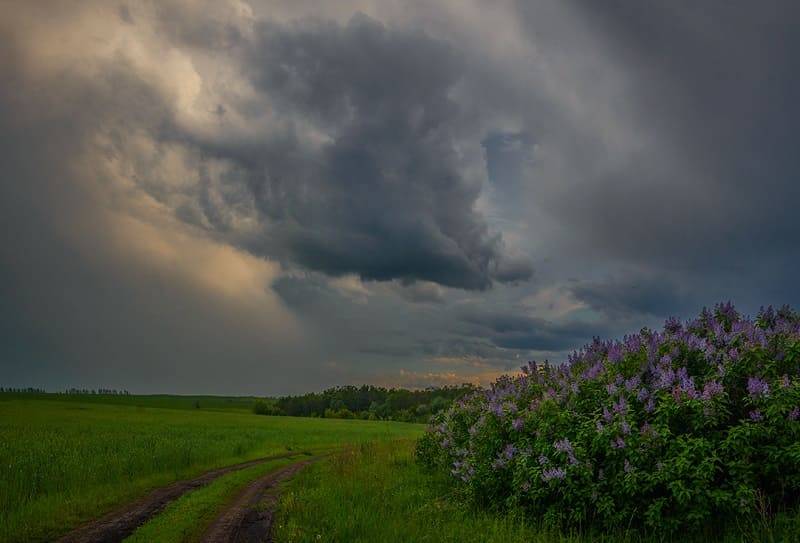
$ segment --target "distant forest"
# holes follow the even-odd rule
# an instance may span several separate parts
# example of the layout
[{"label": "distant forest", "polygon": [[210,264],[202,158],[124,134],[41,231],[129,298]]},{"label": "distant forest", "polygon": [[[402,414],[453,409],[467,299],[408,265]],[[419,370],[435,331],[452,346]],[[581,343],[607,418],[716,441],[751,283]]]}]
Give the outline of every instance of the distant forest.
[{"label": "distant forest", "polygon": [[427,422],[432,415],[446,408],[456,399],[476,390],[477,386],[470,384],[463,384],[456,386],[433,387],[420,390],[411,390],[395,388],[390,389],[368,385],[335,387],[316,393],[309,393],[302,395],[281,397],[273,401],[256,401],[253,411],[259,414],[335,418],[355,418],[371,420],[390,420],[408,422]]}]

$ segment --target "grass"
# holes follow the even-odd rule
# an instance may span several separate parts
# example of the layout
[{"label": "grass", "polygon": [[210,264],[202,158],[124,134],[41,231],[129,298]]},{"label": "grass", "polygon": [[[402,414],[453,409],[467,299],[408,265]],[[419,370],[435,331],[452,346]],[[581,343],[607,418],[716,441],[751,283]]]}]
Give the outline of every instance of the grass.
[{"label": "grass", "polygon": [[347,444],[418,436],[423,426],[402,423],[258,416],[241,410],[171,409],[106,404],[98,402],[56,401],[48,399],[7,399],[0,402],[0,542],[19,541],[49,541],[73,527],[141,495],[150,489],[177,480],[192,477],[209,469],[287,451],[320,451]]},{"label": "grass", "polygon": [[[386,542],[531,543],[612,541],[616,542],[671,541],[662,534],[620,533],[566,533],[545,529],[533,519],[526,519],[520,515],[477,511],[459,502],[453,494],[449,483],[426,472],[416,465],[413,459],[413,441],[408,440],[401,443],[365,444],[348,450],[301,472],[290,484],[281,499],[275,525],[275,540],[280,543],[323,542]],[[761,541],[772,542],[797,541],[800,530],[800,514],[782,515],[773,523],[732,519],[725,535],[700,534],[693,539],[679,533],[674,541],[724,541],[728,542]]]},{"label": "grass", "polygon": [[0,396],[0,402],[14,400],[46,400],[77,403],[81,404],[92,403],[129,406],[177,409],[233,410],[250,411],[256,400],[274,402],[275,399],[251,397],[239,397],[204,395],[124,395],[90,394],[31,393],[14,393],[2,392]]},{"label": "grass", "polygon": [[283,459],[271,461],[222,476],[208,486],[186,494],[172,503],[160,514],[142,526],[127,539],[125,543],[149,543],[155,541],[162,543],[179,543],[197,541],[208,526],[221,511],[223,507],[235,497],[239,489],[249,482],[281,467],[301,460],[297,457],[290,459]]}]

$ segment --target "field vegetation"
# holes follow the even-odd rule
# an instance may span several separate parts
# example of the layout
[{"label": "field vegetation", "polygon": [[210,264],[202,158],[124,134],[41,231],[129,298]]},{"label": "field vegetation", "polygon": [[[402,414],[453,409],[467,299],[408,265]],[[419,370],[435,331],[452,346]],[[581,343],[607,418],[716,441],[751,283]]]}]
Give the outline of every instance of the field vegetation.
[{"label": "field vegetation", "polygon": [[750,517],[731,521],[722,531],[668,534],[660,530],[605,530],[591,527],[557,528],[549,525],[541,518],[519,509],[500,511],[478,506],[465,500],[446,474],[431,472],[416,461],[413,440],[398,443],[375,443],[351,448],[326,462],[311,466],[291,481],[282,496],[275,526],[275,541],[279,543],[368,543],[390,541],[445,543],[574,543],[697,542],[718,541],[722,543],[797,541],[800,530],[800,517],[795,510],[779,514],[768,520]]},{"label": "field vegetation", "polygon": [[[156,408],[133,405],[109,405],[94,397],[81,401],[77,398],[51,400],[52,395],[31,398],[2,394],[0,398],[0,541],[47,541],[81,523],[142,494],[151,488],[196,475],[209,469],[261,457],[289,452],[333,450],[345,444],[419,436],[422,426],[400,423],[255,416],[246,409],[222,409],[208,401],[209,409],[188,407],[183,397],[176,400],[183,409]],[[170,398],[162,397],[159,402],[171,403]]]}]

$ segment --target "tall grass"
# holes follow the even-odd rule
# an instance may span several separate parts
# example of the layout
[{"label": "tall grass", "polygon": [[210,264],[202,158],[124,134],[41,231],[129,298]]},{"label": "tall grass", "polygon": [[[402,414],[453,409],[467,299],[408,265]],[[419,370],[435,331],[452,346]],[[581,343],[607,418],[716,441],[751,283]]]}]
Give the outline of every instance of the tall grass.
[{"label": "tall grass", "polygon": [[322,450],[349,443],[420,435],[421,426],[411,424],[257,416],[248,413],[161,409],[41,400],[13,400],[0,402],[0,542],[13,541],[49,540],[73,526],[141,494],[150,488],[194,475],[211,468],[287,451]]},{"label": "tall grass", "polygon": [[[535,519],[527,518],[518,512],[502,513],[475,509],[464,504],[454,492],[452,484],[442,477],[425,471],[414,462],[411,440],[398,443],[363,444],[307,469],[296,476],[282,496],[275,524],[275,540],[280,543],[331,542],[343,543],[412,542],[492,543],[613,542],[710,541],[703,537],[687,538],[680,534],[670,537],[658,533],[624,532],[605,533],[594,531],[579,533],[560,532],[545,528]],[[782,515],[775,521],[761,523],[749,521],[730,525],[728,533],[714,541],[737,542],[770,542],[797,541],[800,527],[800,514]]]}]

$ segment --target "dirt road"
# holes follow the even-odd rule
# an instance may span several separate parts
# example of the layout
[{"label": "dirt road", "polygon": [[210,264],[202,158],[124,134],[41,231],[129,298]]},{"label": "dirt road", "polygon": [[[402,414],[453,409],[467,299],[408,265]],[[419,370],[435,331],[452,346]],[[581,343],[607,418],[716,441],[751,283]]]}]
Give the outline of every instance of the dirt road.
[{"label": "dirt road", "polygon": [[[138,500],[76,529],[58,540],[58,543],[115,543],[121,541],[130,535],[141,525],[159,513],[171,502],[186,493],[209,484],[222,475],[268,461],[305,455],[294,452],[266,457],[209,471],[199,477],[189,480],[179,481],[153,491],[149,494]],[[300,463],[304,465],[308,461]],[[279,470],[276,474],[285,470]]]},{"label": "dirt road", "polygon": [[237,497],[227,508],[209,527],[201,539],[201,543],[254,543],[271,542],[271,530],[273,517],[278,498],[278,492],[280,483],[289,479],[310,463],[321,457],[315,457],[310,459],[293,464],[270,473],[246,486]]}]

